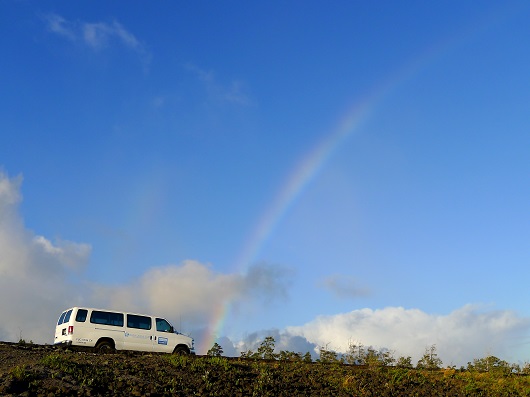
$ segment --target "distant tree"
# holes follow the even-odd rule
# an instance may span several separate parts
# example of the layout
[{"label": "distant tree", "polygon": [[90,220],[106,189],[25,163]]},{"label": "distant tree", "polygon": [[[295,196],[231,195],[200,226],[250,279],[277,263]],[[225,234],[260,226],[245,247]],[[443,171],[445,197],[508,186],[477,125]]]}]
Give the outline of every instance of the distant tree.
[{"label": "distant tree", "polygon": [[381,363],[379,359],[379,352],[374,349],[371,347],[369,347],[366,352],[365,358],[364,360],[366,365],[370,366],[372,367],[381,365]]},{"label": "distant tree", "polygon": [[278,355],[274,354],[275,343],[275,339],[271,336],[267,336],[261,344],[257,351],[259,357],[264,359],[267,360],[274,360],[278,357],[276,356]]},{"label": "distant tree", "polygon": [[302,360],[307,363],[311,363],[312,361],[312,357],[310,353],[311,352],[307,352],[303,355]]},{"label": "distant tree", "polygon": [[240,358],[246,359],[255,358],[256,353],[249,349],[250,350],[245,351],[240,353]]},{"label": "distant tree", "polygon": [[396,360],[393,355],[393,352],[387,349],[383,349],[377,350],[372,347],[370,347],[365,350],[364,357],[361,357],[360,362],[362,362],[370,367],[375,367],[390,366],[394,364]]},{"label": "distant tree", "polygon": [[353,365],[366,365],[366,354],[364,345],[361,343],[354,343],[350,342],[348,348],[347,352],[344,354],[343,358],[346,363]]},{"label": "distant tree", "polygon": [[396,361],[393,355],[394,353],[387,349],[383,349],[377,350],[371,346],[367,348],[361,343],[349,343],[348,350],[343,357],[343,361],[351,365],[359,365],[380,366],[390,366]]},{"label": "distant tree", "polygon": [[221,357],[223,353],[223,350],[221,346],[216,342],[215,342],[213,346],[207,351],[207,356],[212,357]]},{"label": "distant tree", "polygon": [[337,352],[328,349],[326,344],[326,347],[320,347],[319,352],[319,359],[317,359],[317,362],[324,363],[336,363],[341,361],[338,357],[338,356]]},{"label": "distant tree", "polygon": [[302,354],[291,351],[287,351],[283,350],[279,353],[278,359],[281,361],[301,361],[302,359]]},{"label": "distant tree", "polygon": [[421,359],[417,362],[416,368],[421,369],[436,370],[441,368],[442,364],[442,360],[438,356],[436,349],[436,345],[434,344],[426,348],[425,352]]},{"label": "distant tree", "polygon": [[491,355],[484,358],[478,359],[474,359],[472,363],[468,363],[468,370],[474,370],[480,372],[492,372],[503,373],[507,374],[512,372],[513,368],[509,363],[494,356]]},{"label": "distant tree", "polygon": [[407,369],[413,368],[412,360],[411,356],[404,357],[402,356],[400,357],[399,357],[396,363],[396,367],[403,368],[409,368]]},{"label": "distant tree", "polygon": [[394,352],[390,350],[386,349],[380,349],[377,354],[377,358],[379,363],[378,365],[387,366],[391,366],[395,364],[396,360],[394,356]]}]

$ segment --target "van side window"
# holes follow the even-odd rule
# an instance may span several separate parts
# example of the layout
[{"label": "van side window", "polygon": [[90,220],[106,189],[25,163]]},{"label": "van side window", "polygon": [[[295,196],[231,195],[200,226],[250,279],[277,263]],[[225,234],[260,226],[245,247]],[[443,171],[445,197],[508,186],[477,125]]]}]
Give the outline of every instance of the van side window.
[{"label": "van side window", "polygon": [[172,332],[172,326],[165,320],[166,319],[156,318],[156,330],[159,332]]},{"label": "van side window", "polygon": [[127,314],[127,327],[132,328],[142,329],[146,330],[150,330],[152,326],[151,322],[151,318],[149,317],[137,315]]},{"label": "van side window", "polygon": [[119,313],[99,311],[94,310],[91,314],[90,321],[92,323],[106,325],[119,326],[123,326],[124,321],[123,320],[123,314]]},{"label": "van side window", "polygon": [[76,322],[85,322],[87,316],[88,310],[84,309],[78,309],[76,316]]}]

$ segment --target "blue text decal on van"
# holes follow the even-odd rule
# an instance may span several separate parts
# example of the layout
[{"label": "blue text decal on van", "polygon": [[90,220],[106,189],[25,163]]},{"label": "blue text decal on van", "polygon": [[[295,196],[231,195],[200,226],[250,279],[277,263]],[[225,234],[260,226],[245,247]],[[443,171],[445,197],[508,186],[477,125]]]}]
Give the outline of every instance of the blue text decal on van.
[{"label": "blue text decal on van", "polygon": [[165,345],[169,344],[168,343],[168,339],[163,337],[159,337],[158,340],[158,344]]}]

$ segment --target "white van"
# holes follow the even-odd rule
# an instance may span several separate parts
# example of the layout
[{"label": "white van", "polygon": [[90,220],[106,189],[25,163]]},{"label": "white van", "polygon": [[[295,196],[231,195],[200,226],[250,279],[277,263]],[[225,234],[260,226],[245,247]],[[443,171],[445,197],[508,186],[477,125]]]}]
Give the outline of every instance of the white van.
[{"label": "white van", "polygon": [[194,340],[190,337],[176,332],[171,324],[163,318],[154,316],[99,309],[74,307],[63,312],[58,320],[55,332],[54,345],[78,348],[92,348],[99,352],[111,352],[115,350],[126,350],[160,352],[180,354],[194,354]]}]

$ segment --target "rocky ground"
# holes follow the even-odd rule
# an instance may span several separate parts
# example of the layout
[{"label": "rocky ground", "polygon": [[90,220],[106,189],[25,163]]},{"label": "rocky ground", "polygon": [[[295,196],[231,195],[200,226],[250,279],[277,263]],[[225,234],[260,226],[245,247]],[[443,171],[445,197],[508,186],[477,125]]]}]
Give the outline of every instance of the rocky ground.
[{"label": "rocky ground", "polygon": [[0,395],[7,396],[223,396],[439,396],[530,396],[530,382],[527,376],[500,376],[488,374],[461,372],[451,369],[434,372],[389,367],[379,368],[364,368],[339,364],[326,365],[319,363],[230,359],[219,357],[201,357],[123,352],[114,354],[100,355],[89,352],[73,352],[60,350],[53,347],[28,344],[12,344],[0,342]]}]

